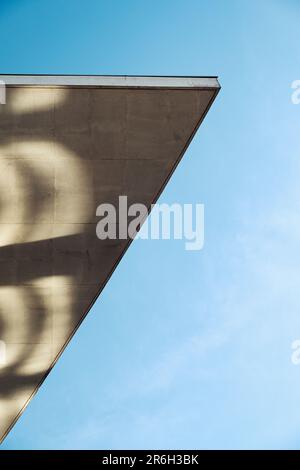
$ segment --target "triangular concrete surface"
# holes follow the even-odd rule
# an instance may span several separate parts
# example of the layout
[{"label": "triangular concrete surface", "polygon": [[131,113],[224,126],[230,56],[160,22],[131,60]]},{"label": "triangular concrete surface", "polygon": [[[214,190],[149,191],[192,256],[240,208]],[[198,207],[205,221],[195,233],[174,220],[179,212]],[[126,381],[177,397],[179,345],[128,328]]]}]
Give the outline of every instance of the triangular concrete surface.
[{"label": "triangular concrete surface", "polygon": [[128,246],[128,240],[99,240],[96,236],[96,207],[103,202],[117,203],[119,195],[127,195],[129,203],[138,202],[149,206],[157,199],[217,94],[220,87],[216,78],[192,77],[23,76],[1,75],[0,80],[6,83],[6,104],[0,104],[0,342],[5,351],[5,362],[0,367],[0,440],[5,437],[53,366],[99,294]]}]

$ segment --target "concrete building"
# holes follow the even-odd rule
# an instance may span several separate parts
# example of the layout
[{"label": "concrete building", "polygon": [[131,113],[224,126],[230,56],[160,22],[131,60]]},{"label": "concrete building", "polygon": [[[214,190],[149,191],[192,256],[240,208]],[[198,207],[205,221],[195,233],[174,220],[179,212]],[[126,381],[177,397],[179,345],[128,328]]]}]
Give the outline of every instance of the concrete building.
[{"label": "concrete building", "polygon": [[103,202],[117,203],[119,195],[127,195],[130,203],[137,202],[150,206],[159,196],[206,114],[219,90],[217,78],[194,77],[32,76],[4,75],[0,78],[6,85],[6,104],[0,104],[0,339],[5,361],[0,362],[0,440],[5,437],[53,366],[99,295],[129,245],[128,240],[99,240],[96,236],[96,207]]}]

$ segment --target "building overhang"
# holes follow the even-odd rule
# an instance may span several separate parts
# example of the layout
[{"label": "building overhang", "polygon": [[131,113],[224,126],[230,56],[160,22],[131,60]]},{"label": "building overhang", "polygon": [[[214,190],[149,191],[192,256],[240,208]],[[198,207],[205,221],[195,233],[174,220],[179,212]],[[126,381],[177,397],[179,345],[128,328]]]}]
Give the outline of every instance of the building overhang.
[{"label": "building overhang", "polygon": [[220,88],[217,77],[93,76],[47,75],[0,75],[0,81],[5,84],[6,103],[0,106],[0,340],[5,347],[5,364],[0,365],[0,440],[5,437],[42,383],[100,294],[129,245],[131,240],[99,240],[96,235],[96,209],[102,202],[116,204],[119,195],[127,195],[130,203],[142,203],[149,207],[155,203],[179,162],[213,102]]}]

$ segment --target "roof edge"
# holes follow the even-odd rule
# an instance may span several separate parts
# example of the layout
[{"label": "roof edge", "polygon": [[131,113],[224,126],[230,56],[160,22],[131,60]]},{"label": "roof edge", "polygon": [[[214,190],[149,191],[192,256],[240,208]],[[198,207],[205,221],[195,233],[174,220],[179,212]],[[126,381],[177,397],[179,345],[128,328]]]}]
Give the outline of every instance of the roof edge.
[{"label": "roof edge", "polygon": [[220,85],[217,77],[173,76],[132,76],[86,75],[18,75],[0,74],[0,80],[7,86],[55,86],[91,87],[103,87],[108,88],[112,87],[121,88],[168,88],[209,89],[219,89]]}]

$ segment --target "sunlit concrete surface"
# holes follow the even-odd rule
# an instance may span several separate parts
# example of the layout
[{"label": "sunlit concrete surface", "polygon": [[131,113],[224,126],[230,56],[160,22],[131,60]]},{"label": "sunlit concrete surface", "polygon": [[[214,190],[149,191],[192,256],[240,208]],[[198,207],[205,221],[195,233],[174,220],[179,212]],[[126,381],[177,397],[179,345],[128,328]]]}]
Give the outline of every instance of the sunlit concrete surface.
[{"label": "sunlit concrete surface", "polygon": [[123,77],[17,76],[0,76],[6,84],[6,105],[0,105],[0,341],[6,345],[6,362],[0,364],[0,439],[4,438],[39,386],[98,296],[128,245],[128,240],[100,241],[96,236],[96,207],[103,202],[117,203],[119,195],[127,195],[130,203],[143,203],[148,206],[156,200],[209,108],[219,89],[217,78],[195,77]]}]

